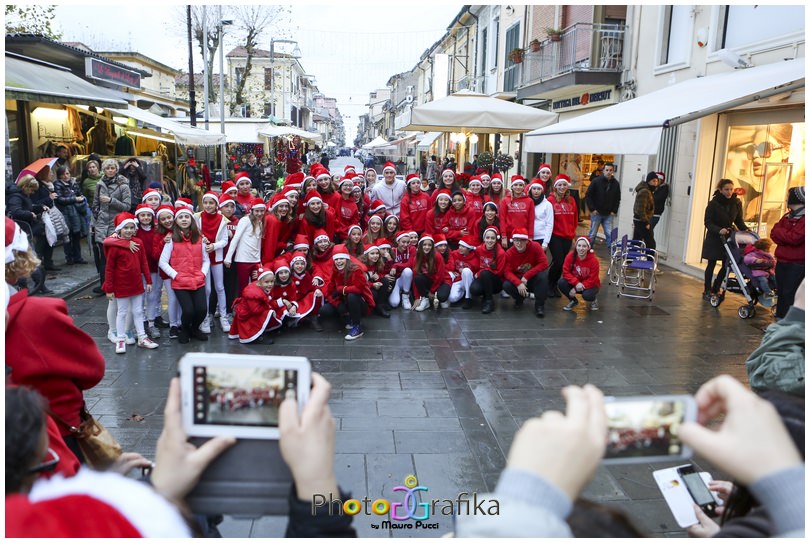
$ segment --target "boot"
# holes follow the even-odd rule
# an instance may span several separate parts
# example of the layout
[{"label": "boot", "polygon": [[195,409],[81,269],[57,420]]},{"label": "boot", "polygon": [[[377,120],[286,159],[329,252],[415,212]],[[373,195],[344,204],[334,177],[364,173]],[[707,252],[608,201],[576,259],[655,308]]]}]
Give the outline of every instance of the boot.
[{"label": "boot", "polygon": [[471,308],[471,298],[465,298],[462,304],[462,309],[467,310]]},{"label": "boot", "polygon": [[380,305],[375,306],[374,313],[384,318],[390,318],[391,315],[389,310],[386,309],[384,305],[380,304]]},{"label": "boot", "polygon": [[537,305],[535,308],[535,313],[537,318],[544,318],[544,306],[542,305]]},{"label": "boot", "polygon": [[324,329],[320,323],[319,318],[317,315],[312,315],[310,318],[310,322],[315,332],[323,332]]},{"label": "boot", "polygon": [[492,298],[489,298],[484,300],[482,306],[482,311],[481,309],[482,314],[488,314],[493,312],[494,310],[494,304]]}]

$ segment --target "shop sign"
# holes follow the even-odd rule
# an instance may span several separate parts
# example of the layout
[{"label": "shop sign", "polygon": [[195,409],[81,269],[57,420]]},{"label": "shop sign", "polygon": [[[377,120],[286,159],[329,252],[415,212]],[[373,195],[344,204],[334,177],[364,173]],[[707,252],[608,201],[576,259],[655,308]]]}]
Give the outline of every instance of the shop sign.
[{"label": "shop sign", "polygon": [[140,74],[134,71],[128,70],[99,60],[91,57],[86,57],[86,73],[86,77],[140,90]]},{"label": "shop sign", "polygon": [[603,90],[599,90],[592,92],[587,92],[579,95],[557,99],[552,101],[552,111],[557,112],[601,106],[616,103],[616,93],[614,87],[610,87]]}]

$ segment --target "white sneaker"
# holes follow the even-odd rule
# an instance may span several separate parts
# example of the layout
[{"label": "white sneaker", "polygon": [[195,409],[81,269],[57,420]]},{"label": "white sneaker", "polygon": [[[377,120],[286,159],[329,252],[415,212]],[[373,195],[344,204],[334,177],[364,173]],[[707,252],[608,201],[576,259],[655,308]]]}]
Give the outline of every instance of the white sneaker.
[{"label": "white sneaker", "polygon": [[506,291],[502,290],[501,293],[501,298],[507,299],[511,297],[510,296]]},{"label": "white sneaker", "polygon": [[206,334],[210,334],[211,332],[211,319],[210,315],[206,315],[205,319],[204,320],[199,327],[200,331]]},{"label": "white sneaker", "polygon": [[598,301],[594,300],[594,301],[590,303],[590,310],[593,311],[598,311],[599,309]]},{"label": "white sneaker", "polygon": [[151,340],[148,336],[144,335],[138,339],[137,347],[140,347],[150,349],[154,349],[158,348],[158,344]]},{"label": "white sneaker", "polygon": [[116,354],[122,354],[126,353],[126,339],[124,338],[118,338],[116,342],[116,346],[115,350]]},{"label": "white sneaker", "polygon": [[110,329],[108,331],[107,337],[110,342],[114,344],[117,344],[118,338],[117,334],[114,330]]},{"label": "white sneaker", "polygon": [[129,345],[133,345],[137,343],[137,339],[135,333],[136,332],[130,331],[126,333],[126,344]]},{"label": "white sneaker", "polygon": [[223,332],[229,332],[231,324],[226,315],[223,315],[219,317],[220,321],[220,324],[222,328]]},{"label": "white sneaker", "polygon": [[438,309],[440,304],[438,297],[437,296],[433,298],[433,305],[434,309]]},{"label": "white sneaker", "polygon": [[422,297],[420,298],[419,298],[418,302],[415,308],[415,311],[420,312],[422,312],[427,309],[430,305],[430,301],[428,298]]},{"label": "white sneaker", "polygon": [[446,309],[450,308],[450,303],[448,302],[441,302],[440,305],[442,309]]},{"label": "white sneaker", "polygon": [[408,293],[403,293],[402,299],[401,303],[404,310],[410,310],[412,309],[412,305]]}]

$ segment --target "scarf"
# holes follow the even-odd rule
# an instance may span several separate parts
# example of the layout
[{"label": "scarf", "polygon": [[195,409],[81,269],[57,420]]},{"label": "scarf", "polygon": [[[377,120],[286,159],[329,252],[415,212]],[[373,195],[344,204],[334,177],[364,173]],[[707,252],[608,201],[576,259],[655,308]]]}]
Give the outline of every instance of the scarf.
[{"label": "scarf", "polygon": [[542,192],[538,198],[530,197],[534,203],[535,206],[539,205],[545,198],[545,194],[543,193]]},{"label": "scarf", "polygon": [[207,239],[209,243],[214,243],[216,240],[218,230],[222,220],[222,216],[219,212],[213,213],[209,213],[204,210],[201,214],[201,231],[203,236]]}]

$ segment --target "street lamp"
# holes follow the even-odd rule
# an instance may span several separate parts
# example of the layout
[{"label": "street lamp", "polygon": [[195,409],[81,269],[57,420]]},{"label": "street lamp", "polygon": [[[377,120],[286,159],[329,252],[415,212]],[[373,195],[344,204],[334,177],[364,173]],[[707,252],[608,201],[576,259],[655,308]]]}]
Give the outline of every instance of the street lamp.
[{"label": "street lamp", "polygon": [[[294,44],[295,46],[290,56],[294,59],[299,59],[302,55],[297,41],[285,39],[272,39],[270,43],[270,48],[271,68],[274,68],[275,57],[274,52],[276,42],[277,43],[281,43]],[[286,107],[285,100],[285,79],[282,75],[282,119],[286,119],[285,111]],[[274,105],[275,103],[275,87],[274,83],[271,87],[271,100]],[[290,71],[292,70],[292,66],[290,66]]]},{"label": "street lamp", "polygon": [[[220,124],[221,134],[225,134],[225,128],[224,87],[224,54],[223,31],[224,26],[228,26],[233,24],[233,20],[222,20],[222,7],[219,5],[219,24],[217,25],[219,53],[219,69],[220,75],[219,88]],[[221,147],[221,182],[225,181],[227,177],[227,147],[225,142]]]}]

